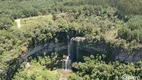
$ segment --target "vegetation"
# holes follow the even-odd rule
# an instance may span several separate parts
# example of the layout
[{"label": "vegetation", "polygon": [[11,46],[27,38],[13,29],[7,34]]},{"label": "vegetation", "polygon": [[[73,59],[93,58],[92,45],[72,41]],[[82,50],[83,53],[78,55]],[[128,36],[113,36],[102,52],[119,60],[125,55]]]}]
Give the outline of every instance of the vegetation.
[{"label": "vegetation", "polygon": [[[80,62],[74,62],[72,65],[74,72],[68,75],[68,80],[93,80],[91,79],[100,80],[125,80],[121,77],[123,77],[123,75],[131,76],[135,76],[140,79],[142,78],[141,72],[142,70],[142,62],[140,61],[134,64],[135,63],[122,63],[118,61],[113,62],[108,60],[108,58],[106,55],[102,54],[95,54],[97,55],[84,56],[84,61]],[[32,59],[32,57],[29,61],[31,62],[28,62],[23,63],[23,64],[14,77],[14,80],[26,80],[24,79],[33,80],[39,80],[37,79],[44,80],[48,79],[51,80],[59,80],[60,77],[61,79],[61,74],[58,69],[57,71],[56,68],[60,69],[61,67],[61,65],[56,65],[62,62],[59,61],[59,59],[61,54],[57,53],[51,53],[51,55],[49,56],[43,55],[45,56],[37,56],[37,60],[36,58]],[[27,64],[29,63],[30,65],[28,68]],[[48,71],[51,70],[53,71]],[[53,73],[54,71],[54,75]]]},{"label": "vegetation", "polygon": [[121,38],[127,40],[127,41],[131,41],[136,40],[136,42],[140,42],[140,44],[142,40],[142,36],[141,38],[142,34],[141,34],[142,28],[141,30],[142,24],[141,22],[142,16],[135,16],[133,17],[129,20],[129,21],[125,23],[123,27],[120,29],[118,33]]},{"label": "vegetation", "polygon": [[14,79],[12,80],[59,80],[60,74],[57,70],[51,71],[49,70],[51,69],[55,66],[52,66],[56,64],[56,61],[54,60],[57,60],[57,55],[54,55],[57,53],[52,53],[52,55],[50,56],[44,56],[44,58],[40,57],[38,57],[38,61],[35,59],[37,58],[35,58],[29,62],[26,62],[21,65],[21,69],[19,69],[15,76],[14,75]]},{"label": "vegetation", "polygon": [[[2,80],[6,76],[6,72],[11,71],[11,67],[18,62],[14,62],[19,56],[23,56],[27,52],[29,48],[35,47],[36,45],[48,43],[52,42],[57,43],[67,43],[71,37],[80,36],[86,37],[87,44],[94,44],[104,42],[115,48],[118,47],[123,50],[127,50],[131,52],[137,49],[142,48],[142,20],[141,22],[142,16],[142,0],[0,0],[0,66],[0,76]],[[89,77],[87,72],[82,73],[83,68],[73,67],[79,70],[80,75],[75,76],[74,74],[69,78],[72,79],[75,77],[83,77],[91,79],[97,78],[104,79],[108,78],[109,79],[114,79],[114,77],[120,77],[123,73],[117,73],[122,65],[123,66],[128,68],[128,71],[133,71],[132,73],[127,73],[130,75],[134,75],[138,76],[140,74],[136,72],[141,70],[141,68],[137,68],[136,69],[137,65],[129,64],[125,65],[118,62],[118,64],[120,65],[118,66],[115,65],[116,62],[112,62],[106,63],[103,61],[98,61],[94,57],[94,59],[88,61],[97,61],[92,64],[96,64],[103,65],[107,67],[111,67],[113,69],[109,71],[104,70],[109,74],[105,75],[103,73],[100,69],[97,68],[99,72],[95,76],[91,72]],[[42,72],[50,74],[51,73],[48,68],[46,72],[44,66],[37,63],[33,63],[33,66],[36,66],[42,69],[38,72],[40,73]],[[14,79],[23,78],[21,74],[25,74],[27,76],[25,71],[28,70],[23,66],[21,71],[19,71],[19,76],[15,75]],[[21,26],[19,29],[16,20],[20,19]],[[75,63],[78,67],[82,64],[87,64],[85,59],[85,63]],[[27,77],[23,79],[36,79],[38,77],[31,78],[32,77]],[[48,75],[37,76],[44,79],[47,79],[43,77]],[[116,70],[116,74],[115,72],[114,75],[110,74],[114,71]],[[135,69],[129,69],[129,66],[131,66]],[[98,75],[104,76],[100,78]],[[117,68],[117,69],[114,67],[119,67]],[[37,75],[39,74],[34,74]]]},{"label": "vegetation", "polygon": [[98,55],[97,53],[97,56],[90,55],[90,57],[84,57],[84,62],[77,62],[73,63],[73,68],[77,69],[77,72],[76,73],[72,73],[69,77],[69,80],[95,80],[93,79],[98,80],[123,80],[122,77],[125,74],[131,76],[135,76],[139,77],[140,80],[142,78],[141,71],[142,67],[141,64],[142,62],[139,62],[134,65],[133,63],[123,64],[125,63],[120,63],[119,61],[111,62],[103,61],[106,60],[107,57],[104,55]]}]

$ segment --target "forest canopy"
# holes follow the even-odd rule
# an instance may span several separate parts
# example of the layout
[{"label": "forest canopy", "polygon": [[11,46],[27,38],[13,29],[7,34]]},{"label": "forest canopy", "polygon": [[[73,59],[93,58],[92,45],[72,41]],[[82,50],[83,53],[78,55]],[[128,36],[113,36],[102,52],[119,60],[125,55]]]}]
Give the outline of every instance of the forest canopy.
[{"label": "forest canopy", "polygon": [[[16,59],[20,56],[25,54],[30,49],[38,45],[52,42],[57,43],[67,43],[71,37],[78,36],[85,37],[88,44],[96,44],[105,42],[112,48],[119,48],[122,50],[127,50],[131,53],[132,51],[137,49],[142,48],[142,0],[0,0],[0,66],[0,76],[2,80],[7,72],[12,72],[16,63],[17,65]],[[130,70],[135,72],[130,74],[137,74],[137,68],[132,64],[124,65],[124,66],[130,68],[129,65],[132,65],[135,70]],[[78,75],[75,77],[83,77],[87,78],[86,72],[82,73],[83,72],[77,71],[82,75]],[[115,63],[106,64],[102,61],[100,64],[105,66],[106,69],[109,65],[116,66]],[[74,63],[77,65],[73,67],[77,69],[83,64],[87,64],[86,61],[83,63]],[[107,78],[106,75],[101,73],[101,69],[100,68],[98,74],[104,77],[102,79]],[[19,29],[16,20],[20,20],[21,27]],[[92,78],[100,78],[96,75],[92,75],[93,72],[91,72]],[[36,63],[33,65],[37,65],[42,68],[42,72],[45,69]],[[118,75],[115,75],[116,78],[121,75],[118,72]],[[45,71],[45,73],[50,73],[52,72]],[[99,63],[97,61],[94,65]],[[109,70],[107,76],[110,74]],[[93,62],[90,59],[89,62]],[[113,76],[109,76],[110,79]],[[92,68],[97,67],[96,65]],[[23,73],[18,73],[21,75]],[[75,75],[71,75],[70,79],[71,77]],[[121,68],[123,64],[120,66]],[[17,77],[19,76],[15,76],[15,78]],[[79,69],[82,70],[82,68]],[[116,67],[111,67],[114,68]],[[9,76],[12,77],[14,76]]]}]

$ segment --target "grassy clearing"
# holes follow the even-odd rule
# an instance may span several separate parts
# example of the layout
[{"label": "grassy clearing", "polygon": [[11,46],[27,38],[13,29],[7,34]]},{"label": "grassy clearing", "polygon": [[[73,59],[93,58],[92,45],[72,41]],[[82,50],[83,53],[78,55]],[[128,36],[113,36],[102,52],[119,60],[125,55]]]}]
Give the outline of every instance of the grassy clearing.
[{"label": "grassy clearing", "polygon": [[[41,26],[47,26],[47,23],[53,23],[52,15],[47,15],[43,16],[39,16],[26,18],[21,19],[20,24],[21,24],[21,28],[19,28],[19,30],[24,31],[31,31],[33,29],[37,28]],[[15,21],[13,25],[13,29],[18,29],[18,26],[16,20]]]},{"label": "grassy clearing", "polygon": [[104,35],[107,40],[114,40],[117,36],[118,29],[116,27],[116,29],[109,31],[105,34]]}]

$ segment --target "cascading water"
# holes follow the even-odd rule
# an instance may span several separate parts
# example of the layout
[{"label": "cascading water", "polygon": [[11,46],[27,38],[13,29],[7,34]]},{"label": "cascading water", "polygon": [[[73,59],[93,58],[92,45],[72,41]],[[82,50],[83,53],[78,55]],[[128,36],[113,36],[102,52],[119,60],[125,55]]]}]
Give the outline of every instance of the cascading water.
[{"label": "cascading water", "polygon": [[[71,69],[71,61],[74,61],[74,60],[79,61],[79,56],[81,56],[79,55],[79,47],[80,47],[80,42],[84,41],[85,39],[84,37],[73,37],[73,38],[71,38],[71,40],[68,42],[68,52],[67,53],[68,53],[67,56],[64,55],[63,57],[63,60],[62,60],[62,68],[63,70],[70,70]],[[74,44],[76,42],[76,45],[74,46]],[[70,59],[70,58],[72,58]],[[73,59],[71,60],[71,59]],[[75,47],[76,46],[76,47]]]},{"label": "cascading water", "polygon": [[69,56],[66,56],[66,58],[62,60],[62,69],[65,70],[71,70],[71,59],[70,61]]},{"label": "cascading water", "polygon": [[71,52],[70,54],[71,50],[72,41],[71,40],[68,44],[68,55],[67,56],[63,56],[64,59],[62,61],[62,69],[65,70],[71,70],[71,62],[70,58]]},{"label": "cascading water", "polygon": [[78,61],[79,53],[79,47],[80,43],[78,39],[77,42],[77,48],[76,57],[76,61]]},{"label": "cascading water", "polygon": [[70,54],[71,42],[69,42],[68,45],[68,57]]}]

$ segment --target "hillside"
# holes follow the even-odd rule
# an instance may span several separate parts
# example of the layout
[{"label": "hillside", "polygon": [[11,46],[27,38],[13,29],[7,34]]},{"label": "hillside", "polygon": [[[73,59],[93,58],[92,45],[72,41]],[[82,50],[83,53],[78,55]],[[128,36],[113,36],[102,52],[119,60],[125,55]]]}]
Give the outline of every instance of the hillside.
[{"label": "hillside", "polygon": [[[136,76],[142,78],[141,56],[142,44],[142,0],[0,0],[0,76],[1,80],[21,80],[29,79],[27,80],[38,79],[44,80],[47,79],[56,80],[58,79],[54,79],[54,76],[47,77],[43,73],[47,73],[51,74],[55,72],[61,68],[60,60],[66,55],[69,56],[69,51],[74,52],[71,54],[76,54],[73,57],[78,55],[75,53],[78,53],[82,55],[80,61],[73,60],[72,65],[72,69],[73,67],[72,73],[68,76],[69,80],[88,80],[92,79],[101,80],[120,80],[121,75],[126,74]],[[17,60],[30,52],[30,50],[34,49],[38,46],[44,46],[44,44],[63,44],[67,46],[66,50],[60,51],[59,52],[54,49],[47,55],[43,55],[42,51],[38,51],[38,54],[32,55],[26,59],[21,63]],[[106,53],[99,51],[93,51],[93,53],[87,52],[87,50],[79,50],[77,46],[82,44],[93,47],[105,45],[106,49]],[[115,57],[120,54],[125,57],[128,55],[131,55],[132,59],[138,56],[138,62],[132,63],[119,62],[110,59],[111,57]],[[27,74],[27,70],[24,63],[28,61],[33,68],[31,74],[23,75],[27,77],[22,78],[22,74]],[[73,37],[81,37],[85,38],[85,41],[81,43],[75,42],[70,43]],[[36,72],[41,72],[43,75],[37,77],[38,74],[32,74]],[[48,60],[52,61],[48,63],[44,62],[46,56]],[[70,45],[73,44],[73,49],[70,50]],[[39,71],[34,71],[36,68],[36,64]],[[95,69],[92,68],[97,68],[97,70],[90,72]],[[59,78],[60,72],[59,74],[55,74]],[[113,50],[116,50],[116,53],[113,53]],[[96,58],[93,58],[89,55],[92,55]],[[120,73],[118,72],[124,70],[124,72]],[[89,56],[83,55],[87,53]],[[102,70],[101,66],[105,66]],[[128,66],[134,66],[131,68]],[[120,67],[126,67],[123,69]],[[56,54],[51,55],[55,52]],[[106,56],[104,59],[104,54]],[[40,57],[42,62],[40,62]],[[85,56],[86,58],[82,57]],[[99,66],[92,66],[97,65]]]}]

